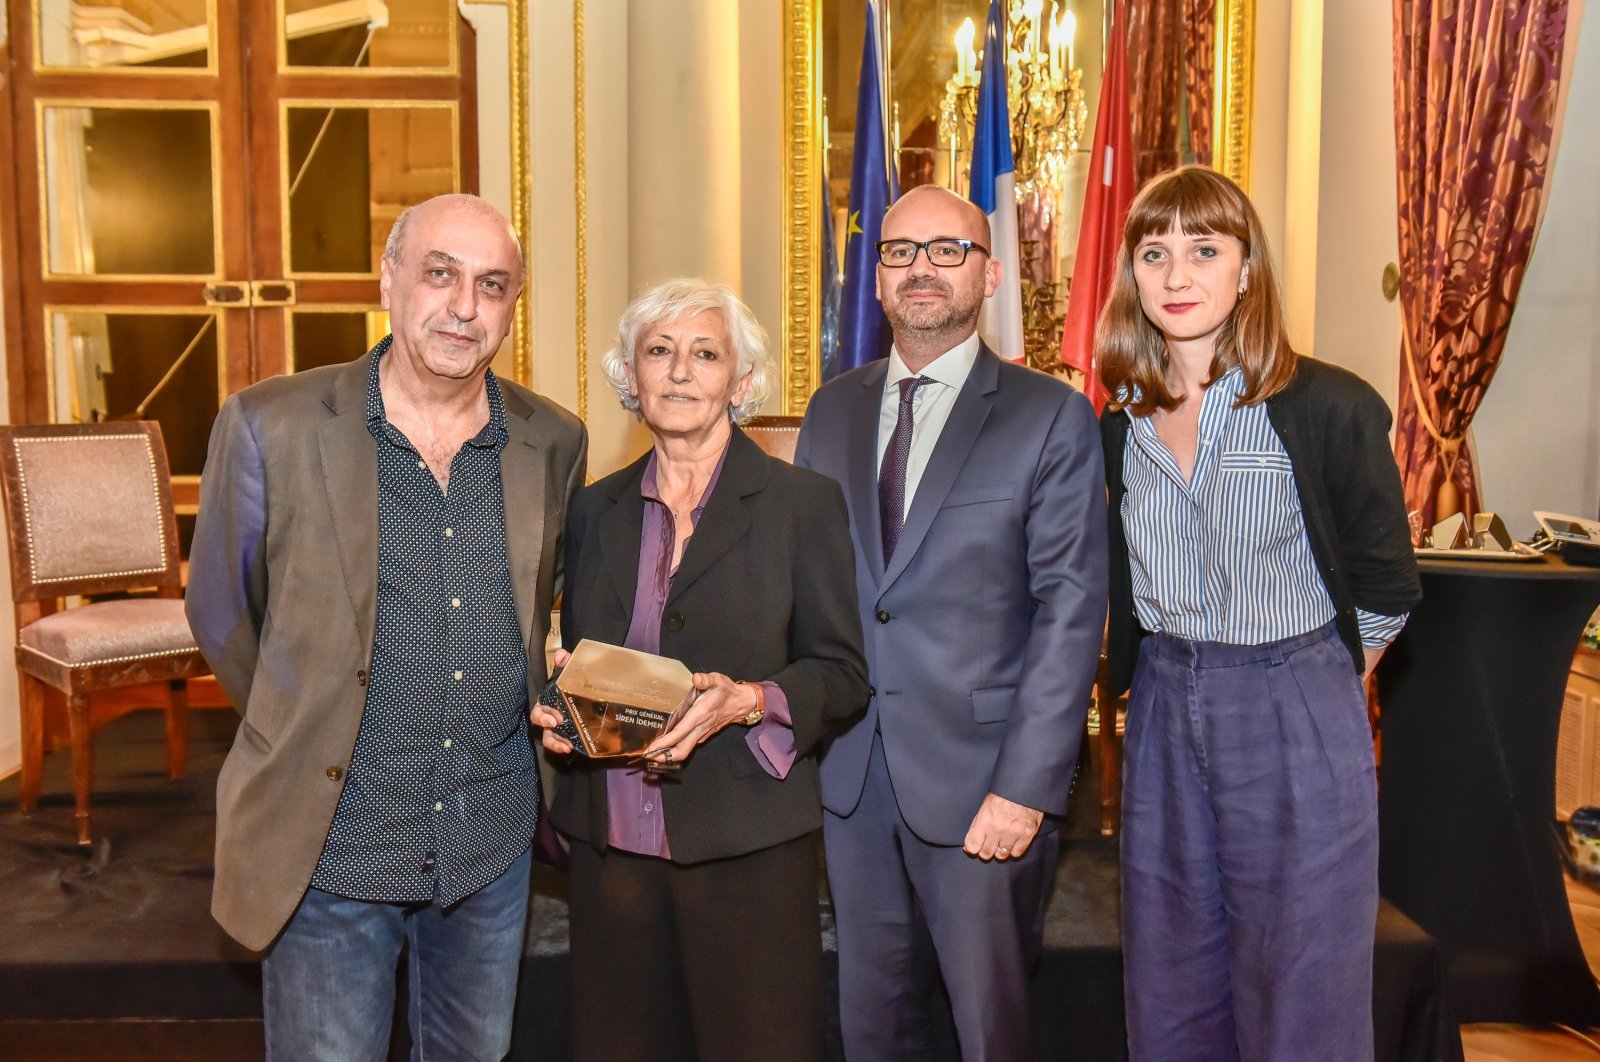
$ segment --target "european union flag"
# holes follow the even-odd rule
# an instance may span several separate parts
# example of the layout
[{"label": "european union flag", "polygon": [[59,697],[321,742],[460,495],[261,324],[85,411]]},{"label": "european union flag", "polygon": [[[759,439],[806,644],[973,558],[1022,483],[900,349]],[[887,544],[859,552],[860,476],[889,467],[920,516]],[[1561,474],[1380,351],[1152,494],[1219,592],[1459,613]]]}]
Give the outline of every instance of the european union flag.
[{"label": "european union flag", "polygon": [[885,125],[884,85],[878,47],[879,27],[876,3],[866,3],[867,25],[859,80],[844,265],[844,279],[838,345],[837,372],[845,372],[887,356],[892,342],[890,328],[876,296],[875,283],[877,260],[876,244],[881,237],[881,221],[895,194],[892,187],[897,183],[889,157]]}]

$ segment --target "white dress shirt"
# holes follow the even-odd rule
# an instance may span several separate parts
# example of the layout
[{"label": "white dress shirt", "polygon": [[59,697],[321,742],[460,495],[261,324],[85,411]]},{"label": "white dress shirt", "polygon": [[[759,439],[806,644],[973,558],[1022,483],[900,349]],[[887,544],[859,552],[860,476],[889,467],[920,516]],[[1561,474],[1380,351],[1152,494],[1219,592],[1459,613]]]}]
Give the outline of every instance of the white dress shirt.
[{"label": "white dress shirt", "polygon": [[898,420],[900,394],[899,381],[920,375],[928,381],[918,387],[913,395],[913,435],[907,464],[904,500],[905,512],[909,512],[918,485],[956,400],[977,358],[980,347],[979,337],[975,332],[955,347],[936,358],[919,373],[910,371],[896,348],[892,348],[880,408],[877,442],[877,468],[881,470],[884,456]]}]

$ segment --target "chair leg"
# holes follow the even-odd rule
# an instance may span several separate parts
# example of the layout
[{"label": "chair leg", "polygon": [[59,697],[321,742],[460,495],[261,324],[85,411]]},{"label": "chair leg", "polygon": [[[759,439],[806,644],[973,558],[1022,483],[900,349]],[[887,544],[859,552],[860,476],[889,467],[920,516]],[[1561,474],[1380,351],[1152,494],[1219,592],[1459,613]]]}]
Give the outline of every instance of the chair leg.
[{"label": "chair leg", "polygon": [[1100,731],[1098,737],[1100,757],[1101,819],[1100,831],[1102,836],[1110,837],[1117,835],[1119,824],[1121,777],[1121,749],[1116,727],[1117,719],[1118,699],[1109,695],[1105,686],[1100,685],[1095,689],[1100,715]]},{"label": "chair leg", "polygon": [[91,843],[90,799],[91,759],[89,697],[84,693],[75,693],[69,696],[68,716],[72,753],[73,784],[75,800],[78,845],[87,845]]},{"label": "chair leg", "polygon": [[166,717],[167,760],[169,779],[174,780],[180,779],[185,774],[188,724],[187,713],[187,694],[186,679],[170,680]]},{"label": "chair leg", "polygon": [[44,744],[44,715],[46,688],[40,680],[28,674],[19,672],[21,756],[20,807],[25,811],[33,811],[37,807],[42,781],[42,767]]}]

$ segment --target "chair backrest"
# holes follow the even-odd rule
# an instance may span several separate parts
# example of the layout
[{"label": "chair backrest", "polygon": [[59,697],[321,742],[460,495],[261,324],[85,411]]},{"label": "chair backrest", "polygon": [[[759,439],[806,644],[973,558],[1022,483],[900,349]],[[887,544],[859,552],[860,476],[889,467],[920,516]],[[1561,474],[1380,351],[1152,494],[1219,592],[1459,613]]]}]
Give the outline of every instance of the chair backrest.
[{"label": "chair backrest", "polygon": [[177,587],[181,581],[176,521],[172,503],[168,463],[160,426],[153,421],[70,425],[0,425],[0,473],[10,547],[13,599],[23,602],[144,587]]},{"label": "chair backrest", "polygon": [[758,416],[743,425],[742,429],[765,453],[792,464],[803,418],[799,416]]}]

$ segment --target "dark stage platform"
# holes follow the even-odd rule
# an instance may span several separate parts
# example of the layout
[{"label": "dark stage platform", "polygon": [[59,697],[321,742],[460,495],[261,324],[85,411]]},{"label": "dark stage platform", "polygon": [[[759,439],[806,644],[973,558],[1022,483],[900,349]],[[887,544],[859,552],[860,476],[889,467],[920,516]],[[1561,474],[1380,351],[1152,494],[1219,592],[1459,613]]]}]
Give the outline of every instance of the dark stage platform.
[{"label": "dark stage platform", "polygon": [[[215,777],[236,723],[230,710],[192,713],[189,775],[178,783],[165,780],[161,717],[142,711],[115,721],[96,735],[95,847],[76,846],[65,753],[48,757],[41,808],[27,817],[17,810],[17,780],[0,783],[0,1058],[249,1059],[261,1057],[258,957],[231,942],[209,918]],[[1091,1060],[1124,1058],[1116,845],[1096,835],[1097,788],[1080,779],[1078,811],[1068,823],[1046,929],[1046,951],[1035,985],[1041,1058]],[[1386,904],[1378,927],[1375,995],[1378,1059],[1459,1060],[1461,1047],[1439,993],[1439,958],[1432,940]],[[537,870],[519,1001],[518,1039],[512,1057],[554,1062],[568,1055],[565,881],[559,874]],[[824,948],[833,953],[831,919],[824,905]]]}]

